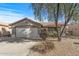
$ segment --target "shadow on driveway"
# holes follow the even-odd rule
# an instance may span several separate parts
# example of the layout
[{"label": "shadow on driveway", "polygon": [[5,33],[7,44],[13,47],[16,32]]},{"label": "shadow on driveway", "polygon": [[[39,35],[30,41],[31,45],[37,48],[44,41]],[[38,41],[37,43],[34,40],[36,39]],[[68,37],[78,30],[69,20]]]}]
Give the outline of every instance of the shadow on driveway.
[{"label": "shadow on driveway", "polygon": [[13,42],[20,43],[25,42],[36,41],[34,42],[38,41],[41,41],[43,39],[32,39],[24,38],[14,37],[16,38],[8,37],[0,37],[0,42],[4,42],[15,43]]}]

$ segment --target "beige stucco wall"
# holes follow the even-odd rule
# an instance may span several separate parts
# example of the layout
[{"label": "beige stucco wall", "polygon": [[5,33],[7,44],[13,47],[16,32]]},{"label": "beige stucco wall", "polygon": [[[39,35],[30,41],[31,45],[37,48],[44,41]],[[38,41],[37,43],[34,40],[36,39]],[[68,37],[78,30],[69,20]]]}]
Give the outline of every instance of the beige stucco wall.
[{"label": "beige stucco wall", "polygon": [[9,34],[10,31],[11,33],[9,26],[0,25],[0,36],[3,36]]},{"label": "beige stucco wall", "polygon": [[72,31],[72,35],[77,36],[79,36],[79,24],[73,24],[69,25],[69,29],[68,27],[69,31]]},{"label": "beige stucco wall", "polygon": [[0,26],[0,30],[1,32],[3,27],[4,29],[5,27],[6,31],[9,31],[9,27],[4,26]]}]

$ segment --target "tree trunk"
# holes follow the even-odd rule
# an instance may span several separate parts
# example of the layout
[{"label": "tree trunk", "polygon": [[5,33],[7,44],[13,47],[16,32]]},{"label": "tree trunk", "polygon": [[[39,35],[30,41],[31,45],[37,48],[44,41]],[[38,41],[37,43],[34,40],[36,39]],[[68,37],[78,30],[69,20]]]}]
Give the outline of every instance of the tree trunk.
[{"label": "tree trunk", "polygon": [[59,2],[57,5],[57,13],[55,22],[56,26],[56,29],[58,41],[62,41],[61,40],[59,33],[58,27],[58,23],[59,11]]},{"label": "tree trunk", "polygon": [[[60,38],[61,37],[65,29],[65,28],[70,20],[71,20],[72,15],[73,15],[75,7],[78,5],[76,3],[73,8],[74,8],[74,9],[72,9],[73,3],[70,8],[69,14],[68,15],[68,19],[66,19],[67,21],[66,20],[63,28],[60,34]],[[65,18],[66,18],[66,17],[65,16]]]},{"label": "tree trunk", "polygon": [[58,41],[61,41],[61,37],[59,35],[58,37]]},{"label": "tree trunk", "polygon": [[61,37],[65,29],[66,25],[67,24],[65,24],[60,34],[60,38]]}]

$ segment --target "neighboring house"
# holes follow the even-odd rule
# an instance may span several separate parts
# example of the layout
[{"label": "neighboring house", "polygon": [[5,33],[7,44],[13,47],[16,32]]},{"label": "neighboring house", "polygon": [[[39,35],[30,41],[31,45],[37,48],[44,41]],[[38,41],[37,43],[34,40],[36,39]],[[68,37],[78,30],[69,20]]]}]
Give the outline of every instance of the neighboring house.
[{"label": "neighboring house", "polygon": [[31,20],[27,18],[23,18],[25,19],[22,19],[11,24],[10,25],[12,29],[12,36],[15,37],[24,37],[33,39],[37,39],[41,37],[39,37],[39,32],[38,32],[40,29],[42,25],[41,24]]},{"label": "neighboring house", "polygon": [[75,23],[71,24],[68,25],[68,29],[67,29],[70,33],[70,35],[77,36],[79,36],[79,24]]},{"label": "neighboring house", "polygon": [[0,36],[4,36],[9,34],[10,32],[10,28],[8,24],[4,23],[0,23]]}]

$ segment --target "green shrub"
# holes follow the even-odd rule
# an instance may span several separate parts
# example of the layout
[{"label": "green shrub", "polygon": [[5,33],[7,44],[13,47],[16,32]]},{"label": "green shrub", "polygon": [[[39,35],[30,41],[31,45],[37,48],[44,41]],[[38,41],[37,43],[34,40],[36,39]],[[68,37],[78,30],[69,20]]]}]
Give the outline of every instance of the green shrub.
[{"label": "green shrub", "polygon": [[47,36],[52,37],[57,37],[57,34],[55,33],[51,33],[53,32],[47,34],[49,35]]}]

